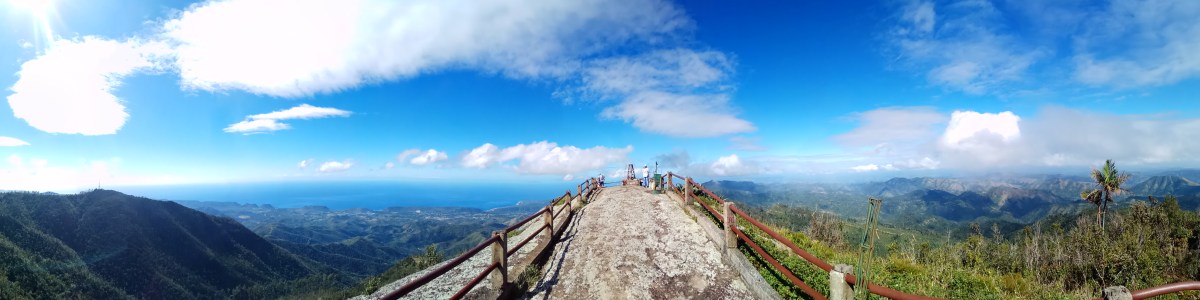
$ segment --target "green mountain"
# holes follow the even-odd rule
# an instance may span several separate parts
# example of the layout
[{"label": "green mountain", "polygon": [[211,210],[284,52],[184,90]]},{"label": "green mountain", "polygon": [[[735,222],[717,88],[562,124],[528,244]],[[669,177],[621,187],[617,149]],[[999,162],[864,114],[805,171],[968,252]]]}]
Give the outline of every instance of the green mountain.
[{"label": "green mountain", "polygon": [[236,296],[236,291],[262,286],[279,286],[287,282],[314,278],[325,271],[306,259],[296,256],[264,239],[232,219],[212,216],[174,203],[131,196],[108,190],[96,190],[74,195],[65,195],[12,192],[0,193],[0,299],[39,298],[65,298],[110,299],[135,298],[166,299],[227,298]]},{"label": "green mountain", "polygon": [[1129,190],[1136,195],[1153,196],[1175,195],[1180,196],[1190,196],[1200,193],[1200,185],[1181,176],[1175,176],[1167,175],[1165,176],[1154,176],[1138,184]]}]

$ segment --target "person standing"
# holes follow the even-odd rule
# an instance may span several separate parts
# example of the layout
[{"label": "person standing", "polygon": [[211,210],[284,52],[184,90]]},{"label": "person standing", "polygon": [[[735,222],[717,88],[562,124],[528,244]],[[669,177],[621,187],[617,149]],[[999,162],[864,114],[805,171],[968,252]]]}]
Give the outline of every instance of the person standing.
[{"label": "person standing", "polygon": [[642,168],[643,182],[643,186],[648,187],[649,187],[649,170],[648,165],[644,165],[643,170]]}]

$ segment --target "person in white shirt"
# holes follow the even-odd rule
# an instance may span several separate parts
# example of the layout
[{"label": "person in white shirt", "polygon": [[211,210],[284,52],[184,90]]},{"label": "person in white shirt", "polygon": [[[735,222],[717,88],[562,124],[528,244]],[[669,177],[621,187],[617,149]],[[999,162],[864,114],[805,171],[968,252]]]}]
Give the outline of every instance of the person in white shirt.
[{"label": "person in white shirt", "polygon": [[598,182],[599,180],[599,185],[600,187],[604,187],[604,184],[605,178],[603,174],[600,174],[599,177]]},{"label": "person in white shirt", "polygon": [[643,180],[643,184],[645,187],[649,187],[649,170],[648,165],[644,165],[644,166],[642,170]]}]

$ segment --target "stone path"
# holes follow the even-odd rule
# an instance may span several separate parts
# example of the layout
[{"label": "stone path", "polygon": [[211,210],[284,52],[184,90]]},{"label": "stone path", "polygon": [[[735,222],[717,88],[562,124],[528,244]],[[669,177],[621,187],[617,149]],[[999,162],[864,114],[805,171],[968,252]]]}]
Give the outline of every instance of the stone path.
[{"label": "stone path", "polygon": [[664,195],[655,195],[645,188],[630,186],[606,188],[594,200],[580,211],[558,244],[537,285],[528,297],[537,299],[753,299],[739,275],[722,262],[720,247],[705,237],[700,226]]}]

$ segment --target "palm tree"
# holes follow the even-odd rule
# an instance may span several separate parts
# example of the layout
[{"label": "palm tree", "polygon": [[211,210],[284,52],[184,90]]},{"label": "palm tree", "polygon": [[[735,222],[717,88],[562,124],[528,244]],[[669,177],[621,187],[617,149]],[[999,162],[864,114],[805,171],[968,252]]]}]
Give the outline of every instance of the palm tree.
[{"label": "palm tree", "polygon": [[1119,173],[1113,161],[1109,158],[1101,169],[1092,168],[1091,175],[1092,179],[1097,183],[1096,188],[1082,192],[1080,198],[1097,206],[1098,223],[1101,229],[1104,225],[1104,219],[1103,214],[1107,209],[1108,203],[1113,202],[1112,197],[1118,195],[1126,190],[1121,187],[1131,176],[1126,173]]}]

